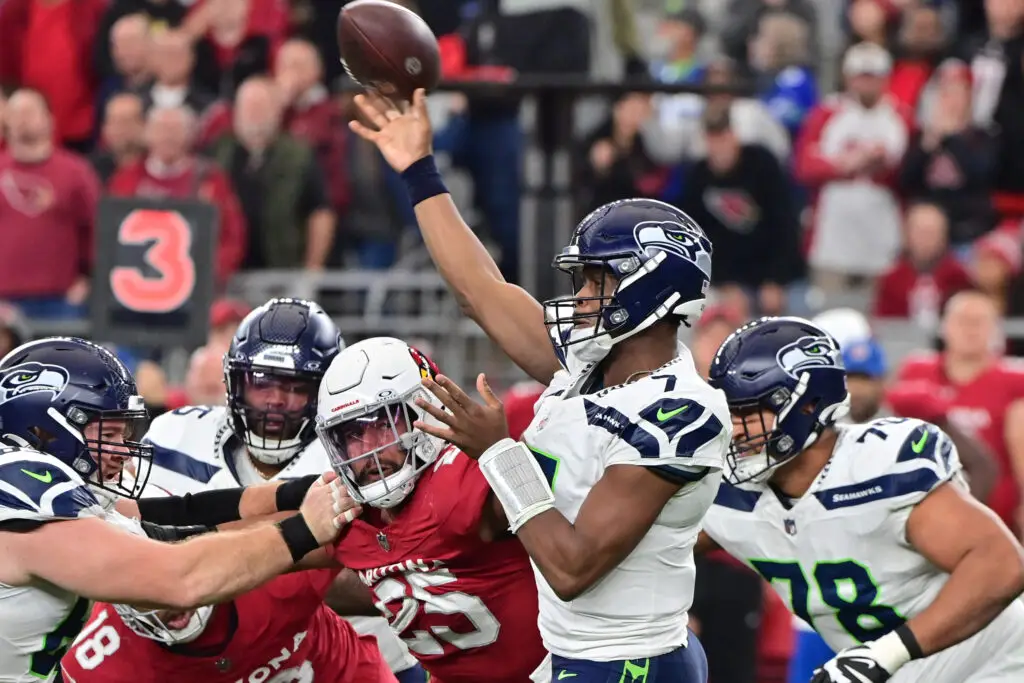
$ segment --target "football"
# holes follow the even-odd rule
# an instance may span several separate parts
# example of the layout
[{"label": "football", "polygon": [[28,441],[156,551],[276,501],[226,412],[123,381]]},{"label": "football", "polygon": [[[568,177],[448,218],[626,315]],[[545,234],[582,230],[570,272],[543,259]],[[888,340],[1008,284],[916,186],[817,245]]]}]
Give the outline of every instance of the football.
[{"label": "football", "polygon": [[423,88],[428,91],[436,86],[440,78],[440,56],[437,40],[428,26],[417,14],[396,3],[385,0],[357,0],[343,7],[338,19],[337,35],[342,62],[349,76],[363,87],[375,90],[388,97],[410,100],[415,89]]}]

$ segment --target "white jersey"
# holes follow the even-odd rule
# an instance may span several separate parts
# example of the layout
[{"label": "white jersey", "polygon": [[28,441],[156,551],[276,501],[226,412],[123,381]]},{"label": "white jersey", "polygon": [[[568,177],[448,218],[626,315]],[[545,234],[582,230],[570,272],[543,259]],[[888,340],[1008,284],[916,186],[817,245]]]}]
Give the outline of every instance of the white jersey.
[{"label": "white jersey", "polygon": [[[154,420],[143,441],[153,445],[154,463],[145,496],[160,495],[161,489],[177,496],[206,490],[253,485],[268,482],[253,466],[243,444],[231,429],[226,407],[189,406],[163,414]],[[354,616],[346,618],[360,634],[374,636],[383,655],[392,671],[401,672],[417,663],[383,617]],[[269,480],[273,481],[322,474],[331,469],[329,458],[320,441],[316,439]]]},{"label": "white jersey", "polygon": [[[37,585],[17,587],[0,584],[0,681],[7,683],[36,683],[55,680],[61,657],[82,628],[90,612],[90,601],[54,586]],[[108,519],[121,516],[106,512],[89,487],[75,471],[52,456],[30,449],[0,449],[0,529],[25,533],[49,521],[95,518]]]},{"label": "white jersey", "polygon": [[688,349],[680,345],[679,357],[640,380],[588,394],[581,392],[593,379],[594,364],[584,365],[574,372],[560,371],[536,404],[536,415],[521,439],[536,455],[551,482],[557,509],[572,523],[585,499],[609,466],[623,464],[652,467],[686,483],[668,503],[633,552],[590,589],[567,604],[557,597],[534,563],[540,602],[539,628],[548,652],[570,658],[606,661],[652,657],[672,651],[687,642],[687,613],[692,603],[695,574],[693,548],[701,527],[701,520],[715,497],[730,436],[728,408],[723,394],[707,385],[696,371]]},{"label": "white jersey", "polygon": [[[839,436],[831,459],[803,498],[785,503],[768,486],[723,484],[705,523],[705,532],[729,553],[754,569],[769,581],[797,617],[815,629],[835,652],[880,637],[929,607],[949,577],[908,544],[906,524],[914,506],[945,482],[964,486],[959,458],[953,443],[938,427],[918,420],[902,418],[883,418],[863,424],[837,426]],[[901,667],[891,681],[945,683],[1024,681],[1024,605],[1017,600],[987,628],[959,645]]]}]

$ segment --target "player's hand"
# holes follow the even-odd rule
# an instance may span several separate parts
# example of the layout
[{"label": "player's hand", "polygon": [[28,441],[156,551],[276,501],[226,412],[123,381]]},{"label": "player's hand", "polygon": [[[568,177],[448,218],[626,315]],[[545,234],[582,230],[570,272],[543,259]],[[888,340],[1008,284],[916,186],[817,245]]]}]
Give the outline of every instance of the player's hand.
[{"label": "player's hand", "polygon": [[362,509],[351,497],[335,472],[327,472],[309,488],[299,510],[312,534],[321,545],[331,542],[339,535],[341,528],[361,514]]},{"label": "player's hand", "polygon": [[362,138],[374,143],[394,170],[401,173],[418,160],[432,154],[432,131],[426,104],[426,95],[424,89],[418,89],[414,92],[412,105],[406,102],[397,105],[376,92],[356,95],[355,104],[369,126],[355,119],[349,123],[350,129]]},{"label": "player's hand", "polygon": [[423,379],[423,385],[437,397],[450,412],[443,411],[421,399],[417,399],[418,406],[448,428],[417,421],[414,426],[432,435],[456,445],[471,458],[477,459],[493,444],[510,436],[503,405],[491,389],[483,373],[477,377],[477,389],[483,399],[483,404],[474,401],[450,379],[440,374],[435,380]]},{"label": "player's hand", "polygon": [[820,668],[815,670],[810,683],[884,683],[893,675],[880,664],[868,646],[863,645],[842,650]]}]

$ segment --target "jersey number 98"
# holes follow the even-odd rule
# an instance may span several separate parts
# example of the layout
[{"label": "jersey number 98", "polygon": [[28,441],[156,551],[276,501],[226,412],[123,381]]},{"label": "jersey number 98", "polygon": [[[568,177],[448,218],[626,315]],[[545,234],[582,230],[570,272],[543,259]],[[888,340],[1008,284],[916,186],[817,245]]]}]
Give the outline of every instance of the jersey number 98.
[{"label": "jersey number 98", "polygon": [[[430,572],[405,571],[402,579],[391,577],[380,581],[374,587],[378,608],[388,620],[393,630],[400,635],[412,652],[426,656],[439,656],[444,654],[443,641],[460,650],[464,650],[487,646],[497,641],[501,625],[480,598],[462,592],[430,593],[426,588],[438,588],[455,582],[457,578],[445,569]],[[410,626],[419,614],[421,609],[424,614],[461,615],[473,625],[473,631],[459,633],[446,626],[430,626],[429,631],[421,629],[410,630]],[[397,611],[387,607],[399,602]]]},{"label": "jersey number 98", "polygon": [[[891,606],[878,603],[878,588],[866,567],[851,560],[835,562],[819,562],[814,567],[813,578],[818,587],[823,602],[834,610],[837,622],[859,643],[871,641],[893,630],[905,621]],[[809,611],[809,582],[798,562],[781,562],[765,560],[751,560],[753,567],[769,582],[781,581],[789,583],[792,612],[810,626],[815,626]],[[842,591],[843,586],[849,586],[853,592]]]}]

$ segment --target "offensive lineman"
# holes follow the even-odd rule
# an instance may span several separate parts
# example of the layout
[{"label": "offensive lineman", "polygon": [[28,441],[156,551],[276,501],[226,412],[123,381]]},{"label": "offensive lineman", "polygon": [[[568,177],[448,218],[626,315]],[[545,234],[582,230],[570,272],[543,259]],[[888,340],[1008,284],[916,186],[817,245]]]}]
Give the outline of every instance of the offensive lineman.
[{"label": "offensive lineman", "polygon": [[448,444],[411,425],[420,418],[429,419],[414,402],[418,396],[434,401],[421,384],[423,378],[436,377],[437,369],[422,353],[396,338],[370,338],[341,352],[327,371],[320,387],[317,430],[337,472],[365,512],[337,545],[334,560],[354,570],[375,593],[378,607],[431,675],[431,680],[446,683],[525,683],[546,657],[537,628],[537,590],[525,551],[507,530],[508,524],[476,462]]},{"label": "offensive lineman", "polygon": [[[318,304],[307,300],[274,298],[248,314],[238,328],[224,360],[227,407],[186,406],[155,418],[143,441],[154,448],[154,465],[150,484],[178,495],[206,490],[254,485],[264,482],[316,476],[332,466],[315,433],[316,395],[323,374],[345,344],[334,322]],[[401,683],[417,683],[425,680],[425,674],[382,617],[348,616],[359,632],[375,636],[385,657]]]},{"label": "offensive lineman", "polygon": [[[145,472],[150,454],[133,436],[147,413],[129,372],[112,353],[90,342],[74,338],[50,338],[24,344],[0,360],[0,421],[4,446],[0,484],[0,679],[14,683],[55,680],[61,657],[86,620],[90,598],[181,609],[223,601],[254,588],[291,567],[301,557],[337,536],[341,524],[359,512],[343,508],[336,494],[338,483],[311,487],[299,514],[275,524],[242,531],[209,534],[180,543],[159,543],[127,531],[140,525],[110,509],[111,496],[135,497],[146,481],[142,476],[127,488],[122,473],[129,460],[137,473]],[[187,498],[167,498],[138,505],[145,526],[150,512],[182,518],[184,523],[209,524],[285,509],[282,494],[291,483]],[[146,535],[178,540],[189,534],[148,525]],[[136,503],[127,499],[125,508],[135,508]]]},{"label": "offensive lineman", "polygon": [[838,343],[820,328],[800,318],[763,318],[741,328],[723,343],[711,368],[710,381],[729,397],[734,436],[727,460],[726,479],[706,519],[702,547],[712,541],[760,573],[789,604],[792,612],[817,630],[837,654],[815,673],[811,683],[867,683],[929,681],[933,683],[992,683],[1024,680],[1024,606],[1017,599],[1024,588],[1024,552],[997,517],[968,494],[955,446],[941,428],[909,418],[884,418],[861,424],[840,424],[850,405]]},{"label": "offensive lineman", "polygon": [[449,428],[421,423],[416,427],[460,446],[468,456],[475,458],[534,565],[540,598],[539,627],[552,660],[551,675],[579,683],[642,676],[650,683],[703,681],[707,676],[704,654],[686,626],[695,573],[692,553],[703,516],[714,498],[728,441],[728,411],[723,396],[700,379],[688,350],[677,341],[678,327],[701,315],[711,278],[711,244],[698,225],[674,206],[638,198],[604,205],[582,220],[554,266],[572,275],[574,295],[542,306],[522,289],[504,281],[494,261],[458,213],[434,165],[425,93],[418,91],[402,113],[377,95],[358,95],[356,101],[372,128],[351,122],[352,130],[374,144],[405,181],[428,251],[465,311],[531,377],[550,386],[538,403],[536,416],[520,443],[509,439],[501,406],[480,376],[477,382],[488,406],[477,406],[447,378],[424,382],[452,414],[424,402],[420,407]]}]

